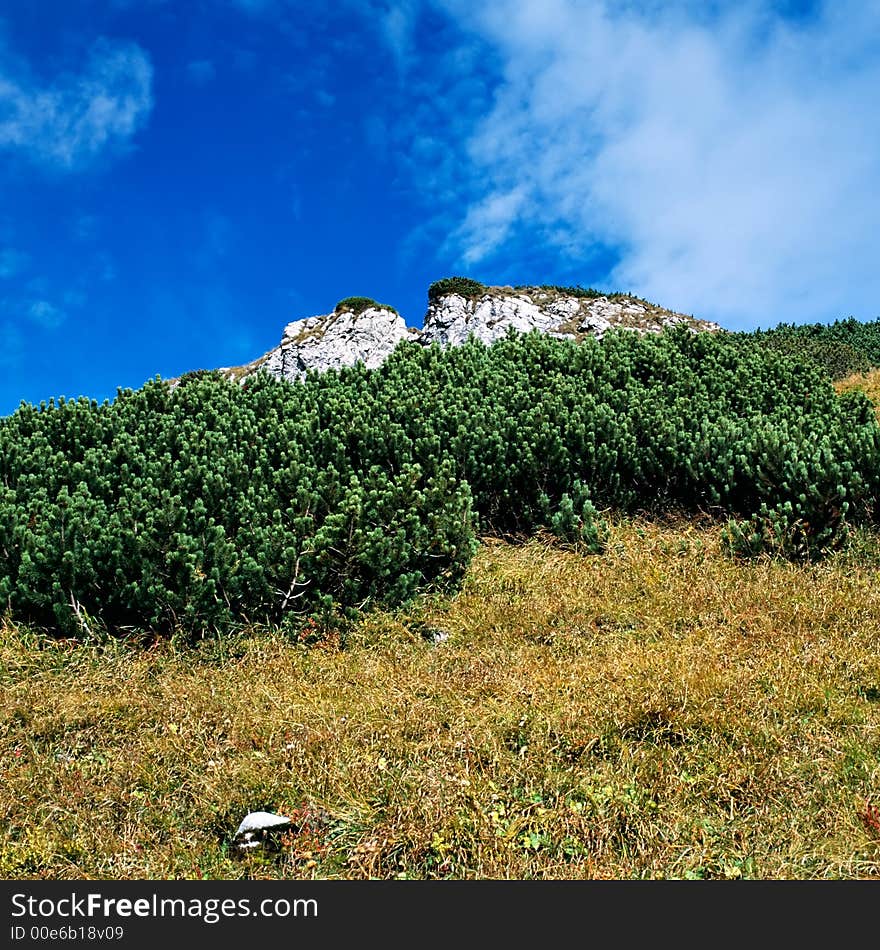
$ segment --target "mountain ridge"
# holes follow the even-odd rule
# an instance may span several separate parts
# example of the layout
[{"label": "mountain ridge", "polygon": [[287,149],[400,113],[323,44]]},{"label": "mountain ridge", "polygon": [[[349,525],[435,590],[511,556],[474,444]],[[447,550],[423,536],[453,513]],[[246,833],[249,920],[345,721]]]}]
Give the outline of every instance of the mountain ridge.
[{"label": "mountain ridge", "polygon": [[603,293],[578,287],[560,287],[547,285],[511,286],[488,286],[463,278],[448,278],[430,285],[428,306],[420,329],[409,326],[394,308],[365,297],[351,297],[339,302],[332,312],[300,318],[286,325],[278,345],[249,363],[217,370],[229,379],[242,383],[258,372],[265,371],[278,378],[292,380],[303,379],[309,370],[321,372],[362,363],[368,368],[377,368],[404,339],[426,346],[437,343],[443,346],[459,346],[472,336],[489,345],[512,331],[524,333],[536,330],[554,337],[581,340],[591,336],[600,339],[610,329],[623,329],[641,333],[657,333],[670,326],[682,325],[696,332],[717,332],[722,329],[719,324],[675,312],[626,293]]}]

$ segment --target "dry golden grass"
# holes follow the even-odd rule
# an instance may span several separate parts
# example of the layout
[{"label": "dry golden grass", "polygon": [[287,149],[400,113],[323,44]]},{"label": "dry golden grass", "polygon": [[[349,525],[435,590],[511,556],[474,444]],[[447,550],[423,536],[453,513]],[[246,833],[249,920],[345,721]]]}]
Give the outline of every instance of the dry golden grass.
[{"label": "dry golden grass", "polygon": [[874,370],[867,373],[856,374],[834,383],[835,389],[840,393],[856,389],[862,390],[877,407],[876,411],[880,417],[880,370]]},{"label": "dry golden grass", "polygon": [[[485,541],[459,595],[450,601],[422,602],[408,613],[370,615],[344,636],[306,647],[261,631],[188,649],[164,642],[147,651],[111,644],[78,646],[47,641],[7,625],[0,638],[0,819],[0,878],[254,878],[862,878],[880,875],[880,589],[876,556],[843,555],[813,567],[766,561],[742,566],[722,554],[718,528],[626,522],[613,528],[608,554],[598,557],[563,551],[537,540],[521,546]],[[235,856],[229,841],[242,816],[256,809],[281,811],[295,820],[279,851]],[[420,633],[428,625],[449,631],[446,642],[429,644]]]}]

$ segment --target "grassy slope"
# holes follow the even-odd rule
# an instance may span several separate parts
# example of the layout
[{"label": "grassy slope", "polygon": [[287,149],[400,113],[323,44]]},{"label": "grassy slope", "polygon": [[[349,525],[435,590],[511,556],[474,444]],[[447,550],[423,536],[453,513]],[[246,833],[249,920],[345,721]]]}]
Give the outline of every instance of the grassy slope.
[{"label": "grassy slope", "polygon": [[[408,614],[370,616],[349,634],[344,650],[333,638],[308,648],[266,633],[184,650],[165,643],[147,652],[116,646],[72,646],[43,641],[7,626],[0,637],[0,821],[0,878],[336,877],[563,878],[691,877],[858,878],[880,876],[880,654],[878,648],[878,552],[842,555],[815,567],[767,561],[738,565],[721,553],[718,528],[629,522],[614,526],[609,553],[599,558],[561,551],[536,540],[521,547],[486,541],[459,596],[447,602],[423,602]],[[245,812],[274,809],[295,817],[295,829],[276,853],[231,855],[228,840]],[[418,633],[424,623],[450,631],[449,640],[432,646]]]}]

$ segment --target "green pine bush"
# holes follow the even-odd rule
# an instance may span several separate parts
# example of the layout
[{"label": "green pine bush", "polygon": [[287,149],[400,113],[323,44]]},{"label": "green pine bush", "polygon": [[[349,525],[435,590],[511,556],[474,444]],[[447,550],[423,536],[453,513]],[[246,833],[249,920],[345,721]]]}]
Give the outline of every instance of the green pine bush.
[{"label": "green pine bush", "polygon": [[434,281],[428,288],[428,299],[432,302],[446,295],[457,294],[466,298],[472,298],[479,297],[489,289],[484,284],[466,277],[454,276]]},{"label": "green pine bush", "polygon": [[366,310],[371,308],[378,309],[385,309],[397,314],[397,310],[389,305],[379,303],[371,298],[363,296],[352,296],[340,300],[335,306],[334,313],[351,312],[358,316]]},{"label": "green pine bush", "polygon": [[97,624],[113,632],[148,629],[198,636],[243,622],[284,623],[291,617],[350,613],[373,604],[398,605],[426,588],[450,589],[461,579],[481,532],[520,537],[544,529],[585,551],[601,551],[606,531],[598,512],[705,512],[728,522],[730,549],[743,556],[768,551],[792,558],[817,557],[839,545],[851,528],[876,525],[880,487],[880,426],[864,397],[838,398],[825,372],[814,363],[723,334],[697,334],[674,328],[644,337],[621,330],[579,343],[534,333],[446,349],[404,341],[376,371],[357,366],[291,383],[260,374],[241,387],[215,374],[192,374],[174,388],[158,379],[102,405],[84,399],[22,407],[0,423],[0,602],[13,617],[78,637]]},{"label": "green pine bush", "polygon": [[880,367],[880,318],[863,323],[851,317],[828,324],[807,324],[797,325],[782,323],[768,330],[758,330],[751,333],[732,334],[742,345],[774,350],[780,354],[808,361],[834,380]]}]

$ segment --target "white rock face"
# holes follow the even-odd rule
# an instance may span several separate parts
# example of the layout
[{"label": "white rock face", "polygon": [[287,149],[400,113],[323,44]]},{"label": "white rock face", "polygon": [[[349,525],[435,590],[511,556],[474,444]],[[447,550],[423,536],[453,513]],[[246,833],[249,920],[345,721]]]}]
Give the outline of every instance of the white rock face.
[{"label": "white rock face", "polygon": [[302,379],[310,368],[320,372],[350,366],[362,361],[367,368],[376,368],[387,358],[400,341],[414,335],[399,315],[386,308],[369,308],[358,314],[348,311],[310,317],[292,322],[285,328],[280,345],[268,354],[261,366],[273,375],[290,380]]},{"label": "white rock face", "polygon": [[548,333],[554,332],[577,312],[577,302],[572,298],[563,298],[545,307],[538,306],[529,295],[524,293],[508,296],[484,295],[473,300],[456,294],[450,294],[430,303],[425,319],[421,336],[423,342],[437,342],[443,345],[461,345],[472,335],[487,345],[505,337],[509,329],[524,333],[535,329]]},{"label": "white rock face", "polygon": [[719,325],[695,320],[628,297],[578,297],[537,288],[524,292],[512,292],[504,287],[471,299],[455,294],[450,294],[430,303],[421,336],[423,342],[438,342],[443,345],[460,345],[471,335],[488,344],[504,337],[510,329],[523,333],[535,330],[557,337],[575,338],[585,334],[601,338],[611,327],[620,327],[640,332],[661,332],[664,327],[679,323],[689,324],[695,330],[720,330]]},{"label": "white rock face", "polygon": [[600,297],[595,299],[583,300],[580,314],[581,318],[578,329],[601,338],[606,331],[613,326],[626,324],[632,321],[643,319],[646,315],[645,307],[634,301],[626,300],[622,301],[612,301],[605,297]]}]

